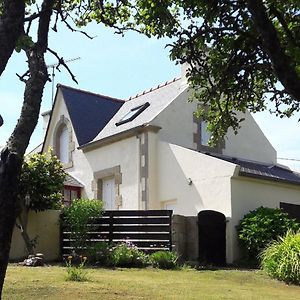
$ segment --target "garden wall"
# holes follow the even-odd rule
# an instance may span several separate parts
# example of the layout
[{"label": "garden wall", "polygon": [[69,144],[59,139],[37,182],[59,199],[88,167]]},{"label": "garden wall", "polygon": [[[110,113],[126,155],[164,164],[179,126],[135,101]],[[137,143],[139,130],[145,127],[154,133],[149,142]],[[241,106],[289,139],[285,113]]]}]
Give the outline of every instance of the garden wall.
[{"label": "garden wall", "polygon": [[199,217],[193,216],[189,216],[173,215],[172,220],[172,234],[173,250],[178,253],[182,262],[186,261],[197,262],[199,255],[199,241],[198,226],[197,222]]},{"label": "garden wall", "polygon": [[[28,232],[31,239],[37,236],[37,243],[36,252],[43,253],[46,261],[54,261],[60,259],[60,239],[59,216],[59,210],[46,210],[48,211],[40,212],[36,213],[32,211],[29,213]],[[27,256],[26,248],[22,237],[19,229],[16,226],[13,234],[10,255],[10,260],[15,261],[19,261],[23,259]]]}]

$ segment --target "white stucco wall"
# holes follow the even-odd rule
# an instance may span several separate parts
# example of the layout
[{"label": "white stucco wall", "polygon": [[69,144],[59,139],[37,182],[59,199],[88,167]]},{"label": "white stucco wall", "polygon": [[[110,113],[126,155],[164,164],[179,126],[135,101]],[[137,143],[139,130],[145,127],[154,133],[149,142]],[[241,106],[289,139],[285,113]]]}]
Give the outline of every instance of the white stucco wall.
[{"label": "white stucco wall", "polygon": [[[43,253],[46,261],[54,261],[60,259],[60,229],[59,225],[60,215],[60,211],[54,210],[46,210],[46,211],[35,213],[34,211],[30,211],[28,219],[28,226],[27,228],[30,239],[37,237],[37,242],[35,250],[38,253]],[[26,250],[25,244],[20,231],[16,226],[13,233],[10,252],[9,256],[11,260],[21,260],[27,257],[28,254]]]},{"label": "white stucco wall", "polygon": [[225,149],[223,150],[223,154],[234,157],[238,158],[242,158],[250,160],[268,163],[277,163],[277,155],[276,151],[266,137],[254,119],[248,111],[244,116],[240,113],[238,113],[238,118],[244,117],[245,121],[241,123],[241,128],[236,136],[233,131],[234,130],[229,130],[225,139]]},{"label": "white stucco wall", "polygon": [[[197,101],[192,102],[188,102],[189,96],[188,90],[186,89],[157,116],[151,123],[162,128],[158,133],[159,139],[163,141],[192,149],[197,149],[197,146],[194,142],[193,134],[197,132],[197,126],[193,120],[193,114],[197,107]],[[247,110],[246,114],[237,113],[239,118],[245,118],[245,121],[241,123],[243,125],[236,136],[232,130],[229,130],[225,138],[225,147],[222,151],[222,154],[238,158],[242,158],[250,160],[268,163],[276,163],[276,152],[250,113]]]},{"label": "white stucco wall", "polygon": [[232,218],[231,222],[233,235],[233,259],[235,260],[239,258],[239,252],[236,227],[241,219],[250,211],[262,206],[274,208],[278,208],[280,206],[280,202],[283,202],[300,205],[300,187],[295,185],[276,182],[265,180],[252,179],[252,178],[240,176],[236,178],[233,178],[231,182],[232,188],[231,195],[232,193]]},{"label": "white stucco wall", "polygon": [[139,171],[139,142],[138,138],[134,136],[134,137],[127,138],[99,148],[85,152],[86,157],[88,160],[93,173],[94,172],[100,171],[118,166],[120,166],[120,170],[122,174],[122,182],[120,185],[120,194],[122,197],[122,205],[119,209],[139,209],[139,176],[138,178]]},{"label": "white stucco wall", "polygon": [[[72,140],[74,143],[74,149],[72,152],[72,166],[64,169],[69,173],[77,179],[84,185],[84,189],[82,191],[82,197],[86,197],[92,199],[94,196],[93,191],[92,193],[91,183],[93,179],[93,174],[92,169],[86,157],[81,150],[77,149],[79,145],[73,128],[72,129]],[[51,122],[50,122],[44,147],[45,152],[49,147],[53,148],[54,142],[54,131],[56,126],[60,120],[62,115],[70,121],[71,121],[67,108],[63,99],[62,94],[59,89],[54,109],[52,113]]]},{"label": "white stucco wall", "polygon": [[151,125],[155,125],[162,128],[158,133],[159,139],[166,142],[193,149],[196,149],[197,145],[193,142],[193,134],[196,130],[196,125],[193,121],[193,114],[196,109],[196,102],[188,103],[188,93],[187,88],[157,116],[151,123]]},{"label": "white stucco wall", "polygon": [[[231,216],[230,197],[231,197],[230,180],[234,173],[236,165],[214,158],[204,154],[175,145],[159,141],[156,142],[157,147],[156,180],[155,182],[157,191],[157,202],[153,204],[153,208],[161,208],[162,202],[174,199],[178,202],[174,213],[189,216],[197,215],[199,211],[206,209],[210,209],[222,212],[227,216]],[[192,185],[187,184],[189,177],[192,181]],[[153,177],[155,173],[150,172]]]}]

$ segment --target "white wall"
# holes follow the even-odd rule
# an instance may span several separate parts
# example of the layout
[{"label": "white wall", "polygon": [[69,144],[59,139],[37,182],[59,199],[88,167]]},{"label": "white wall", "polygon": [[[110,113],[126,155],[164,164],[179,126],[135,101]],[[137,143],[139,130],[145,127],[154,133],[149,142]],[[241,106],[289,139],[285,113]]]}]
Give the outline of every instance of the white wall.
[{"label": "white wall", "polygon": [[[46,261],[52,261],[60,259],[60,229],[59,225],[60,217],[60,211],[54,210],[46,210],[46,211],[35,213],[34,211],[30,211],[28,221],[28,234],[31,239],[37,237],[37,244],[35,249],[36,253],[43,253]],[[23,259],[28,256],[26,249],[25,244],[20,231],[17,227],[15,227],[12,238],[11,247],[9,256],[11,260],[19,260]]]},{"label": "white wall", "polygon": [[[188,90],[186,89],[157,116],[150,124],[158,126],[162,128],[158,133],[159,139],[167,142],[192,149],[197,149],[197,146],[194,142],[193,133],[197,131],[197,126],[193,120],[193,114],[197,107],[197,101],[192,102],[188,102],[189,96]],[[245,115],[238,113],[239,118],[245,117],[245,121],[241,123],[242,127],[236,136],[232,130],[229,130],[225,139],[225,149],[222,150],[222,154],[238,158],[242,158],[255,161],[270,163],[276,163],[276,152],[250,113],[247,111]]]},{"label": "white wall", "polygon": [[133,137],[118,141],[94,150],[87,151],[85,153],[93,172],[100,171],[120,165],[120,170],[122,174],[122,184],[120,184],[120,194],[122,197],[122,205],[120,209],[139,209],[139,180],[138,176],[139,172],[139,153],[138,140],[135,136]]},{"label": "white wall", "polygon": [[300,187],[295,185],[276,182],[265,180],[252,179],[252,178],[240,176],[232,179],[232,220],[231,220],[233,236],[233,259],[239,259],[239,252],[236,227],[241,219],[250,211],[262,206],[274,208],[278,208],[281,202],[296,204],[300,205]]},{"label": "white wall", "polygon": [[181,94],[162,111],[151,123],[151,125],[155,125],[162,128],[158,133],[159,139],[166,142],[193,149],[197,148],[193,141],[193,134],[196,130],[196,125],[193,121],[193,114],[196,109],[196,102],[188,103],[188,91],[184,90]]},{"label": "white wall", "polygon": [[223,150],[223,154],[234,157],[238,158],[242,158],[250,160],[268,163],[277,163],[277,154],[275,150],[262,131],[254,119],[247,110],[245,116],[238,112],[238,118],[245,117],[245,121],[241,123],[241,127],[242,126],[237,135],[234,134],[233,130],[229,130],[225,139],[225,149]]},{"label": "white wall", "polygon": [[[230,179],[233,175],[235,171],[236,165],[214,158],[204,154],[175,145],[158,141],[157,144],[157,178],[156,182],[157,194],[157,201],[154,208],[161,208],[161,202],[168,201],[173,199],[177,201],[177,205],[175,209],[174,213],[189,216],[195,216],[200,211],[204,209],[210,209],[222,212],[226,216],[231,216],[231,209],[230,200],[231,194],[230,183]],[[192,181],[192,185],[187,184],[189,177]]]}]

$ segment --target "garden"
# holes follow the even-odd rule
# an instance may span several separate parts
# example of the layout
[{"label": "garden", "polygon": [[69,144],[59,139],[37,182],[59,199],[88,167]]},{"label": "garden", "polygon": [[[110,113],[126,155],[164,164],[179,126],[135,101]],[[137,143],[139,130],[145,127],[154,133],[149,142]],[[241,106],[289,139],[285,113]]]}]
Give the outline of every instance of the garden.
[{"label": "garden", "polygon": [[[275,297],[279,299],[300,299],[300,224],[280,209],[260,207],[244,216],[238,228],[238,238],[243,255],[243,259],[233,266],[216,269],[211,266],[204,265],[192,267],[181,263],[177,254],[171,250],[143,252],[133,243],[126,240],[118,243],[100,242],[91,243],[90,236],[90,226],[103,214],[103,204],[100,200],[77,199],[69,206],[62,208],[62,227],[67,228],[70,234],[70,254],[63,256],[63,262],[59,264],[33,268],[27,268],[14,263],[9,265],[3,293],[4,299],[83,299],[96,299],[100,298],[111,299],[133,299],[137,298],[148,299],[268,299]],[[24,215],[28,216],[28,209],[43,210],[52,205],[58,205],[59,195],[52,188],[49,192],[49,203],[39,208],[35,199],[31,197],[31,203],[24,197],[27,207]],[[59,176],[59,180],[53,183],[54,187],[59,186],[63,178],[59,168],[49,165]],[[27,250],[34,252],[35,244],[27,235]],[[41,160],[35,161],[35,166],[44,164],[46,157]],[[29,170],[23,181],[25,186],[26,180],[31,181]],[[26,223],[20,221],[26,229]],[[55,197],[51,194],[55,192]]]}]

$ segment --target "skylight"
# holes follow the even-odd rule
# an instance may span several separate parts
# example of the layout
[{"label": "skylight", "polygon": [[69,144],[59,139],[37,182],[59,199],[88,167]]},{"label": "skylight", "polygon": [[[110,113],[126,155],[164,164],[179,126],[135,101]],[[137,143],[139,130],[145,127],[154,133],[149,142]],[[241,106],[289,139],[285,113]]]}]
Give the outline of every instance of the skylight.
[{"label": "skylight", "polygon": [[150,106],[149,102],[144,103],[144,104],[133,108],[122,117],[122,118],[114,125],[119,126],[125,123],[130,122],[133,120],[140,114],[149,106]]}]

